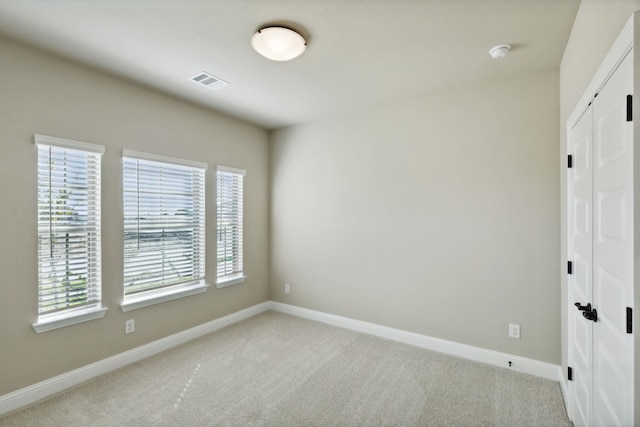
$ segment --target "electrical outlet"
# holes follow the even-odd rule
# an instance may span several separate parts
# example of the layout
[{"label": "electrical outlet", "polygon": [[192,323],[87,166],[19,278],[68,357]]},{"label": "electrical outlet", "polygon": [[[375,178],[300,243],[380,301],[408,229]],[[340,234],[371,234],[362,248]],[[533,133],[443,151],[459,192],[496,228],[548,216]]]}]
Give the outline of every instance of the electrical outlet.
[{"label": "electrical outlet", "polygon": [[520,339],[520,325],[516,324],[509,324],[509,337],[511,338]]},{"label": "electrical outlet", "polygon": [[135,330],[135,321],[134,319],[130,319],[125,321],[125,334],[133,333]]},{"label": "electrical outlet", "polygon": [[290,286],[289,284],[285,284],[284,287],[284,292],[287,294],[291,293],[290,292]]}]

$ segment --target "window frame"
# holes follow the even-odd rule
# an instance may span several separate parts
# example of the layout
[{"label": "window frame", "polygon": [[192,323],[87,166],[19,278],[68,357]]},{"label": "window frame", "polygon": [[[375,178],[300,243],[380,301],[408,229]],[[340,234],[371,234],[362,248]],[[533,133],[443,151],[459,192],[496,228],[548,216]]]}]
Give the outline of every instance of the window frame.
[{"label": "window frame", "polygon": [[[216,166],[216,288],[222,288],[238,284],[244,283],[247,277],[244,271],[244,178],[246,175],[246,170],[220,165]],[[225,242],[224,246],[230,245],[234,246],[234,241],[240,246],[231,250],[237,252],[234,256],[240,259],[234,260],[234,264],[239,264],[241,268],[234,267],[231,274],[221,274],[220,269],[220,251],[221,227],[221,212],[224,209],[221,202],[221,174],[233,176],[233,179],[239,179],[240,189],[239,200],[233,200],[236,205],[235,210],[237,210],[240,218],[236,218],[232,226],[235,225],[237,232],[232,234],[231,242]]]},{"label": "window frame", "polygon": [[[101,165],[105,147],[100,145],[43,135],[35,134],[33,139],[37,149],[37,191],[38,195],[37,218],[38,252],[37,256],[38,274],[38,287],[37,320],[31,325],[38,334],[44,332],[104,317],[108,309],[102,305],[102,280],[101,231]],[[53,267],[45,258],[52,258],[54,230],[55,226],[51,218],[52,194],[51,186],[52,176],[51,156],[54,150],[59,154],[81,152],[94,158],[88,159],[85,170],[87,183],[86,193],[81,193],[81,197],[86,199],[87,219],[77,226],[59,225],[81,235],[85,246],[82,261],[86,266],[87,284],[82,295],[94,295],[93,299],[82,306],[56,309],[43,313],[40,297],[45,280],[43,271]],[[48,194],[48,221],[41,218],[41,195],[43,191]],[[48,233],[50,256],[45,257],[46,249],[43,236]],[[48,148],[49,156],[46,161],[41,158],[41,148]],[[48,164],[48,172],[41,171],[41,162]],[[68,190],[75,182],[58,187],[63,190]],[[42,188],[41,183],[43,179],[49,183],[47,188]]]},{"label": "window frame", "polygon": [[[200,243],[195,245],[193,256],[195,263],[199,265],[193,269],[203,272],[200,276],[188,282],[157,286],[151,289],[134,292],[127,294],[125,281],[123,281],[123,298],[119,308],[124,312],[188,296],[206,292],[208,286],[205,281],[206,263],[205,253],[206,239],[206,194],[205,187],[207,164],[205,163],[128,150],[123,150],[122,156],[123,214],[123,279],[127,276],[126,247],[126,240],[125,235],[127,227],[126,178],[125,162],[130,161],[138,161],[152,169],[154,163],[158,164],[159,170],[163,167],[168,170],[172,168],[190,168],[199,173],[199,192],[199,199],[193,203],[198,205],[198,217],[199,227],[197,231]],[[136,196],[140,198],[139,183]]]}]

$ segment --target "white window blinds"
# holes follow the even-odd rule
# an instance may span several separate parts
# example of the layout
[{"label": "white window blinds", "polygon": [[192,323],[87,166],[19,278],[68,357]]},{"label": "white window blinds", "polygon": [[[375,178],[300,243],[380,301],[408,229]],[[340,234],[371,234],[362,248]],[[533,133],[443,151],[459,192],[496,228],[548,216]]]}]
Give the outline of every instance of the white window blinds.
[{"label": "white window blinds", "polygon": [[205,276],[205,176],[206,164],[128,151],[123,154],[124,255],[124,291],[125,297],[158,290],[170,287],[186,286],[204,282]]},{"label": "white window blinds", "polygon": [[216,175],[217,185],[217,282],[219,283],[235,279],[243,276],[243,179],[246,173],[244,170],[218,166]]},{"label": "white window blinds", "polygon": [[39,322],[58,313],[100,305],[101,299],[101,240],[100,227],[101,156],[104,152],[104,147],[96,145],[39,135],[35,135],[38,152],[38,317]]}]

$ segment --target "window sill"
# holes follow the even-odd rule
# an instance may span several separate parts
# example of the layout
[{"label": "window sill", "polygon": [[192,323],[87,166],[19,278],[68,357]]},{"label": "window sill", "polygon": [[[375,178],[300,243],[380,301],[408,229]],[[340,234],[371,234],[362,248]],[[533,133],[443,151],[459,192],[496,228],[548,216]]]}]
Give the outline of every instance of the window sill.
[{"label": "window sill", "polygon": [[170,289],[163,289],[159,290],[132,296],[127,298],[121,303],[120,307],[123,312],[131,311],[140,308],[161,303],[172,300],[206,292],[209,285],[202,283],[197,283],[197,284]]},{"label": "window sill", "polygon": [[238,276],[234,276],[226,278],[220,281],[216,282],[216,287],[218,288],[222,288],[238,284],[244,283],[246,279],[247,276],[241,275],[236,275]]},{"label": "window sill", "polygon": [[32,324],[34,330],[38,333],[46,332],[52,330],[104,317],[108,309],[106,307],[98,306],[92,306],[68,311],[63,313],[55,313],[43,316],[36,323]]}]

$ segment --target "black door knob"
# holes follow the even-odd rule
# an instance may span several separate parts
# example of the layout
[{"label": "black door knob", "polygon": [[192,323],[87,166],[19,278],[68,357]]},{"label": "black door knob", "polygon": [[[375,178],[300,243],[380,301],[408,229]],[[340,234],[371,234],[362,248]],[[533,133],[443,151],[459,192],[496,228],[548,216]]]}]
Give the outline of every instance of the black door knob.
[{"label": "black door knob", "polygon": [[592,310],[587,312],[588,311],[583,312],[583,317],[584,317],[588,320],[590,320],[596,322],[597,322],[598,319],[597,310],[595,309]]},{"label": "black door knob", "polygon": [[589,312],[591,311],[591,305],[589,302],[588,304],[584,306],[582,305],[578,302],[577,301],[574,305],[579,309],[577,310]]},{"label": "black door knob", "polygon": [[578,310],[583,311],[582,315],[588,320],[592,321],[597,322],[598,317],[597,314],[597,310],[593,309],[590,303],[586,305],[582,305],[578,302],[577,301],[574,305],[576,306]]}]

